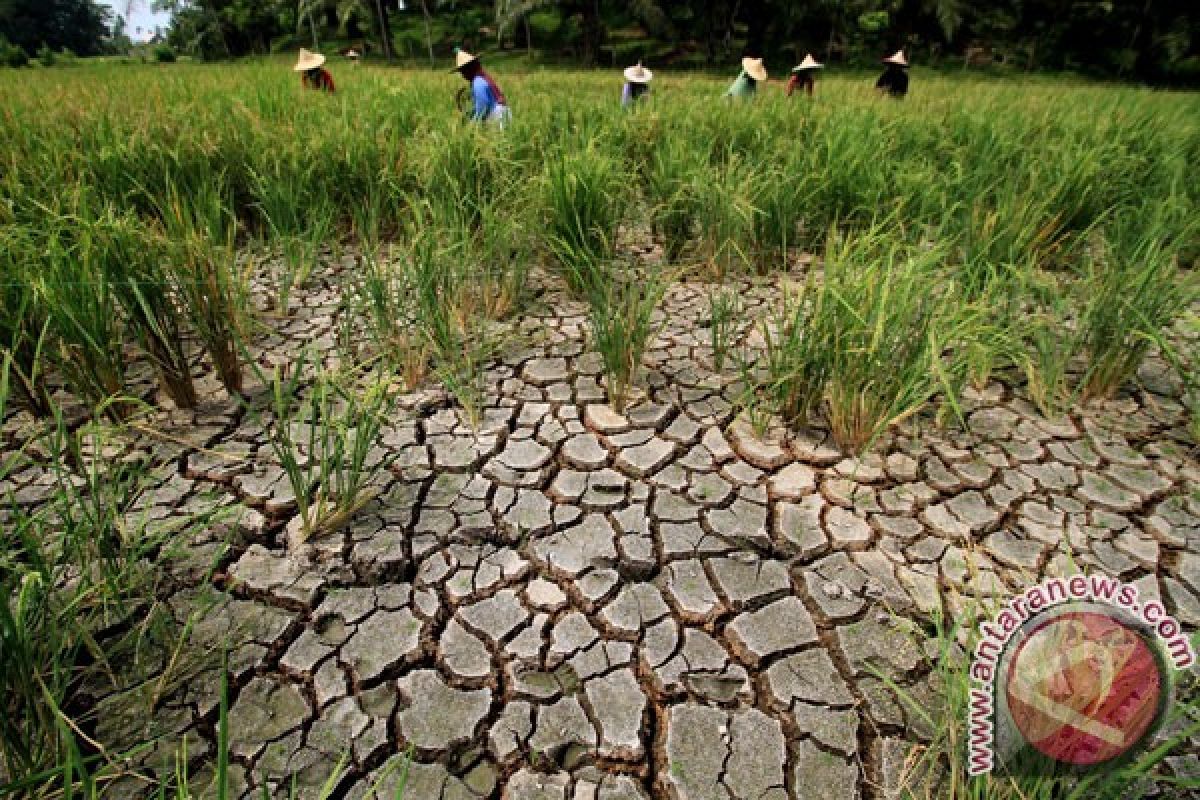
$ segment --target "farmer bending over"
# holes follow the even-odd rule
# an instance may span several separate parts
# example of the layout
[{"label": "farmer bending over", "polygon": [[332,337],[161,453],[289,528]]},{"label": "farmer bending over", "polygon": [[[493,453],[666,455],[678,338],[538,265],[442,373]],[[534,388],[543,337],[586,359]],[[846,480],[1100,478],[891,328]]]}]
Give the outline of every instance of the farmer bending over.
[{"label": "farmer bending over", "polygon": [[900,50],[882,61],[888,66],[875,84],[875,88],[881,92],[896,98],[901,98],[905,96],[908,90],[909,78],[907,73],[908,63],[905,58],[903,50]]},{"label": "farmer bending over", "polygon": [[623,107],[631,107],[639,100],[649,94],[649,84],[653,77],[653,73],[639,62],[636,66],[630,67],[624,70],[625,83],[622,92],[621,103]]},{"label": "farmer bending over", "polygon": [[726,92],[725,96],[742,99],[752,99],[755,95],[758,82],[765,82],[768,78],[766,69],[761,58],[744,57],[742,61],[742,71]]},{"label": "farmer bending over", "polygon": [[456,69],[470,85],[473,99],[473,108],[470,114],[471,121],[493,121],[502,129],[512,116],[503,94],[493,78],[483,68],[479,58],[455,47]]},{"label": "farmer bending over", "polygon": [[786,88],[786,93],[789,98],[796,89],[802,87],[807,95],[811,97],[814,92],[816,71],[824,66],[815,60],[811,54],[807,54],[802,63],[794,68]]},{"label": "farmer bending over", "polygon": [[302,86],[309,89],[322,90],[331,93],[335,93],[335,87],[331,74],[322,66],[325,62],[325,56],[319,53],[315,53],[301,47],[298,60],[293,70],[302,73]]},{"label": "farmer bending over", "polygon": [[625,68],[625,86],[620,92],[620,103],[623,107],[628,108],[645,96],[650,94],[650,83],[654,78],[654,73],[642,66],[642,62],[638,61],[636,66]]}]

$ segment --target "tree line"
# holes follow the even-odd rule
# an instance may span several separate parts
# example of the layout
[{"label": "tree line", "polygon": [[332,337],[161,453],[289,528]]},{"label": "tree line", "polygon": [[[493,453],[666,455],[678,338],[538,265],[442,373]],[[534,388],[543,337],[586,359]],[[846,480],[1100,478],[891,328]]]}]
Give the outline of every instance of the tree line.
[{"label": "tree line", "polygon": [[[179,50],[204,58],[236,57],[305,45],[360,44],[385,57],[444,59],[456,43],[469,48],[526,50],[543,59],[590,65],[615,66],[639,59],[682,67],[709,67],[731,64],[744,53],[797,62],[807,51],[832,64],[872,63],[884,53],[904,46],[917,64],[989,66],[1019,70],[1071,70],[1099,76],[1164,84],[1200,84],[1200,19],[1195,0],[992,0],[986,4],[959,0],[705,0],[681,3],[657,0],[151,0],[156,8],[173,12],[169,41]],[[87,54],[102,51],[111,37],[111,18],[92,0],[0,0],[0,35],[31,52],[45,44]]]}]

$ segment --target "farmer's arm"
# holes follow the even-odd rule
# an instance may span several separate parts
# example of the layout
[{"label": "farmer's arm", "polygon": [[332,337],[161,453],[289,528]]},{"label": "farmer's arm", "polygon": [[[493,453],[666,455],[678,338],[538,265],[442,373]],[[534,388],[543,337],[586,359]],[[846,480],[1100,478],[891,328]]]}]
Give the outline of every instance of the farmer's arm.
[{"label": "farmer's arm", "polygon": [[786,88],[786,96],[791,97],[798,83],[798,76],[794,74],[789,78]]},{"label": "farmer's arm", "polygon": [[327,70],[324,75],[326,84],[327,91],[331,93],[336,93],[335,85],[331,74]]}]

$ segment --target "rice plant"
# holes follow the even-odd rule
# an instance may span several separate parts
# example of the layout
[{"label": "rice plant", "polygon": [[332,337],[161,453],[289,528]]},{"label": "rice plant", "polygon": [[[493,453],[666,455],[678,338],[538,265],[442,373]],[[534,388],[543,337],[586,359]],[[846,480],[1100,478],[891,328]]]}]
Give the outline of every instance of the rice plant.
[{"label": "rice plant", "polygon": [[120,215],[107,208],[97,219],[80,220],[83,258],[93,274],[103,276],[109,283],[129,328],[153,364],[163,389],[178,408],[193,408],[197,401],[187,354],[184,347],[182,316],[171,293],[165,263],[168,257],[160,238],[129,215]]},{"label": "rice plant", "polygon": [[127,415],[132,408],[124,398],[125,384],[124,328],[118,310],[115,292],[106,272],[96,263],[94,250],[84,248],[78,237],[70,232],[70,218],[65,216],[50,220],[42,245],[45,260],[37,280],[41,306],[46,309],[48,326],[53,338],[52,352],[55,364],[83,399],[117,419]]},{"label": "rice plant", "polygon": [[472,237],[469,258],[473,261],[468,266],[476,271],[481,310],[484,316],[493,320],[503,320],[522,310],[529,298],[529,273],[533,258],[532,234],[520,214],[504,210],[512,202],[520,203],[520,198],[511,198],[508,202],[496,201],[481,211],[480,225]]},{"label": "rice plant", "polygon": [[1026,318],[1023,323],[1021,336],[1023,351],[1019,362],[1026,381],[1026,389],[1030,398],[1043,415],[1052,418],[1062,415],[1073,395],[1070,368],[1079,352],[1080,338],[1069,327],[1065,315],[1065,302],[1059,299]]},{"label": "rice plant", "polygon": [[307,357],[303,355],[286,374],[278,369],[263,382],[270,387],[272,420],[270,441],[273,453],[283,469],[296,500],[302,538],[307,539],[336,531],[376,497],[380,488],[371,483],[387,465],[384,453],[375,446],[392,404],[390,377],[385,373],[365,376],[365,386],[358,388],[352,377],[321,372],[312,377],[312,386],[304,389],[303,383],[310,378]]},{"label": "rice plant", "polygon": [[[152,603],[154,576],[147,559],[160,547],[160,535],[151,533],[127,512],[146,484],[143,469],[138,465],[87,457],[82,448],[82,433],[70,430],[61,414],[57,414],[38,445],[39,459],[54,479],[49,503],[31,511],[11,505],[0,538],[0,681],[5,712],[0,715],[0,770],[10,784],[30,790],[65,777],[59,790],[70,792],[71,769],[57,770],[78,756],[77,731],[89,726],[81,695],[115,689],[116,665],[126,661],[160,631],[161,614]],[[7,393],[7,377],[0,373],[0,412]],[[0,463],[0,471],[20,465],[21,458]]]},{"label": "rice plant", "polygon": [[740,326],[743,309],[739,296],[735,292],[728,290],[722,290],[709,293],[709,326],[713,368],[718,372],[722,371],[735,336]]},{"label": "rice plant", "polygon": [[1154,347],[1168,347],[1161,332],[1176,320],[1197,296],[1197,282],[1193,275],[1181,271],[1178,262],[1178,243],[1165,228],[1163,218],[1153,218],[1147,227],[1135,224],[1131,216],[1120,216],[1107,228],[1102,245],[1088,260],[1084,288],[1085,294],[1079,328],[1082,350],[1086,353],[1088,364],[1082,383],[1083,398],[1108,398],[1133,376],[1148,352]]},{"label": "rice plant", "polygon": [[657,329],[653,316],[669,285],[668,277],[656,271],[637,272],[633,270],[609,267],[607,278],[588,296],[591,344],[601,357],[606,375],[609,402],[616,412],[624,413],[633,390],[646,348]]},{"label": "rice plant", "polygon": [[[871,444],[887,427],[919,412],[938,391],[956,389],[950,371],[940,358],[954,338],[957,320],[944,310],[954,308],[953,285],[937,280],[942,254],[936,249],[918,250],[894,241],[878,226],[865,233],[829,237],[821,282],[810,280],[798,297],[790,298],[763,333],[767,343],[763,389],[785,420],[803,423],[819,407],[839,447],[856,454]],[[930,291],[941,282],[943,290]]]},{"label": "rice plant", "polygon": [[697,214],[700,254],[711,276],[720,282],[732,271],[737,271],[750,262],[753,252],[756,206],[754,168],[737,157],[731,157],[728,161],[716,168],[701,195]]},{"label": "rice plant", "polygon": [[10,364],[9,384],[20,396],[25,405],[38,417],[48,417],[51,412],[51,402],[45,382],[44,346],[48,323],[46,310],[39,297],[30,266],[34,261],[33,234],[24,228],[13,226],[0,230],[0,274],[4,278],[0,283],[0,353]]},{"label": "rice plant", "polygon": [[645,169],[644,181],[653,232],[661,238],[667,263],[677,263],[696,232],[704,189],[704,177],[708,168],[703,152],[694,146],[693,142],[683,137],[665,137],[653,152]]},{"label": "rice plant", "polygon": [[409,391],[423,383],[428,371],[430,356],[428,342],[414,324],[416,311],[416,296],[403,268],[374,254],[372,248],[363,247],[360,252],[359,266],[348,289],[348,301],[342,312],[347,320],[360,319],[375,350],[399,374]]},{"label": "rice plant", "polygon": [[434,373],[443,385],[458,401],[473,425],[481,418],[483,402],[482,368],[493,351],[495,343],[488,334],[478,313],[478,297],[467,284],[461,267],[465,244],[460,240],[450,245],[442,243],[433,235],[426,233],[415,238],[405,255],[407,279],[415,298],[414,323],[432,360]]},{"label": "rice plant", "polygon": [[164,231],[172,243],[167,268],[172,288],[194,332],[207,351],[222,383],[231,395],[240,395],[243,384],[241,349],[250,325],[248,276],[238,269],[236,261],[236,225],[228,207],[222,184],[219,180],[212,185],[206,185],[189,197],[182,196],[177,189],[171,187],[160,211]]},{"label": "rice plant", "polygon": [[601,276],[602,265],[615,253],[617,230],[623,213],[622,193],[627,180],[617,161],[595,148],[590,146],[580,152],[560,154],[550,160],[546,167],[545,194],[548,217],[545,243],[562,268],[564,277],[569,287],[580,296],[586,296],[595,291]]}]

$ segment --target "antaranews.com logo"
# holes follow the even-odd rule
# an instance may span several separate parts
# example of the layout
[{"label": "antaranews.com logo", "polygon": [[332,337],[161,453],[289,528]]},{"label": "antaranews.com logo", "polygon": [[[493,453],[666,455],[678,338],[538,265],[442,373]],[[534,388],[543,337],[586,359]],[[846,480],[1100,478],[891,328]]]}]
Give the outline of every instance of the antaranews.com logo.
[{"label": "antaranews.com logo", "polygon": [[1106,576],[1075,575],[1047,580],[1015,597],[989,621],[981,624],[971,666],[968,773],[976,776],[991,772],[996,764],[1031,748],[1043,758],[1068,768],[1084,769],[1118,761],[1147,741],[1162,720],[1173,683],[1172,672],[1193,666],[1196,659],[1189,637],[1157,600],[1142,602],[1137,587]]}]

